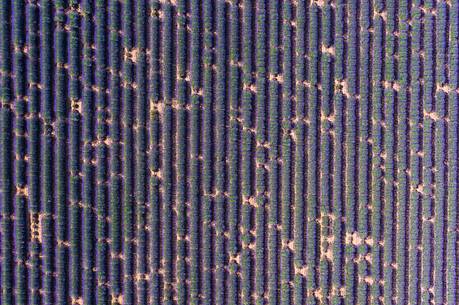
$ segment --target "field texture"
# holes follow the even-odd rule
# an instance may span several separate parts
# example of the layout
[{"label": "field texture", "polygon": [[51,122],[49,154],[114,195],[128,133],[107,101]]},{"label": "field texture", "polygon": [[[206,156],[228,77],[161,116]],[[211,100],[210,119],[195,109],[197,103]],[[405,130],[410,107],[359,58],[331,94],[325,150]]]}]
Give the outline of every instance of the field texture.
[{"label": "field texture", "polygon": [[133,304],[170,305],[285,305],[294,304],[371,305],[459,304],[458,259],[459,177],[459,0],[39,0],[0,0],[0,133],[1,281],[0,304],[53,305]]}]

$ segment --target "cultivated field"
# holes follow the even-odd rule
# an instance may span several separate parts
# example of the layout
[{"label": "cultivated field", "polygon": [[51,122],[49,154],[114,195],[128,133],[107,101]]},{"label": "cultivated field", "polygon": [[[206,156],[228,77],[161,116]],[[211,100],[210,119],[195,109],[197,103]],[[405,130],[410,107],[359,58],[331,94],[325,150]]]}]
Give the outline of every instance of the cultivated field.
[{"label": "cultivated field", "polygon": [[458,304],[459,110],[459,0],[4,0],[0,0],[0,239],[0,304],[50,305],[57,304],[247,305]]}]

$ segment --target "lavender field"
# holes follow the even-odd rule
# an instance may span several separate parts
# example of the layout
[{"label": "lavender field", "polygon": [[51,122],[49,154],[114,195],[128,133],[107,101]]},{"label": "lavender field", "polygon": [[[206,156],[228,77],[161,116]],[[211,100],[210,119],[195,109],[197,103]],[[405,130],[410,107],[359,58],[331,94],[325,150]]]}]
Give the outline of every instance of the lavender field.
[{"label": "lavender field", "polygon": [[459,305],[459,147],[459,0],[0,0],[0,305],[52,305],[212,305],[378,305]]}]

